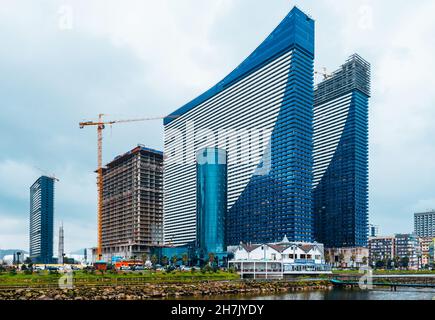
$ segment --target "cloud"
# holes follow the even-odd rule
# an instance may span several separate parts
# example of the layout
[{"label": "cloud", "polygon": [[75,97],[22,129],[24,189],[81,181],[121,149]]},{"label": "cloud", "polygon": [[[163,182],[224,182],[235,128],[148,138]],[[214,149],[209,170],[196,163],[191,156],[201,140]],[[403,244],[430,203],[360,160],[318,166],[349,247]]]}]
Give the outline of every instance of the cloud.
[{"label": "cloud", "polygon": [[27,163],[15,161],[10,159],[0,160],[0,181],[2,182],[0,185],[0,194],[5,197],[9,197],[21,199],[28,199],[29,195],[29,189],[31,185],[34,182],[38,175],[37,169],[27,164]]},{"label": "cloud", "polygon": [[9,216],[9,214],[5,214],[2,212],[0,212],[0,249],[21,249],[28,250],[28,236],[26,236],[28,233],[28,220],[24,218],[17,218]]},{"label": "cloud", "polygon": [[213,61],[219,53],[209,36],[219,18],[232,7],[232,1],[222,0],[207,2],[197,0],[173,1],[163,0],[161,1],[130,1],[121,3],[117,1],[77,1],[71,6],[76,18],[75,26],[79,32],[87,33],[100,37],[106,38],[116,46],[126,48],[132,52],[148,66],[145,76],[146,82],[156,93],[163,94],[169,91],[174,92],[174,96],[181,94],[185,91],[199,90],[204,89],[204,84],[210,83],[215,80],[214,76],[219,66],[213,66]]},{"label": "cloud", "polygon": [[[111,0],[44,1],[38,4],[20,0],[8,0],[0,5],[0,36],[3,42],[0,51],[0,94],[2,101],[0,120],[0,194],[1,220],[14,225],[27,222],[29,187],[40,174],[35,166],[56,174],[61,180],[56,185],[55,226],[64,220],[66,243],[73,250],[95,244],[96,204],[95,169],[96,165],[96,128],[78,129],[78,121],[95,119],[98,113],[107,113],[111,119],[166,115],[215,84],[242,61],[271,31],[295,4],[316,19],[316,69],[324,67],[334,71],[352,52],[358,52],[372,64],[372,97],[370,103],[370,221],[381,224],[381,232],[390,233],[412,231],[412,213],[432,203],[435,186],[435,145],[434,141],[435,95],[433,78],[435,43],[430,40],[435,29],[435,23],[431,16],[435,9],[433,1],[342,1],[329,0],[271,1],[249,0],[229,1],[176,0],[148,1],[131,0],[122,2]],[[104,132],[103,154],[105,163],[141,143],[160,150],[163,146],[161,121],[110,126]],[[27,243],[27,231],[25,227],[0,230],[0,242],[16,246]]]},{"label": "cloud", "polygon": [[[65,217],[62,221],[64,228],[64,248],[65,252],[73,252],[85,248],[95,247],[97,242],[96,223],[96,213],[94,214],[95,218],[95,222],[88,218],[80,219],[76,219],[73,217]],[[54,234],[54,256],[57,256],[58,252],[59,235],[60,219],[55,225]]]}]

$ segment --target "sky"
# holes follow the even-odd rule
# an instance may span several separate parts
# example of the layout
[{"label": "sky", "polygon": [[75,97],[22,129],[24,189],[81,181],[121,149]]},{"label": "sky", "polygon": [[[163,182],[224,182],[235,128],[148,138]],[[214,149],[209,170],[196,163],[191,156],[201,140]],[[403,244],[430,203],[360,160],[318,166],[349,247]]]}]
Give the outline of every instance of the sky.
[{"label": "sky", "polygon": [[[90,127],[80,130],[78,124],[81,120],[95,120],[99,113],[108,114],[107,119],[118,119],[161,116],[172,112],[215,84],[228,74],[261,43],[295,5],[312,17],[316,26],[316,46],[315,69],[334,71],[355,51],[370,62],[372,67],[372,94],[369,113],[369,221],[380,226],[381,235],[413,231],[413,213],[435,207],[435,102],[434,63],[435,2],[431,0],[410,1],[264,0],[92,0],[48,1],[1,0],[0,17],[0,152],[0,249],[13,248],[28,249],[29,186],[42,174],[54,174],[61,180],[56,183],[55,208],[55,235],[62,221],[65,229],[65,248],[67,252],[96,245],[96,166],[97,140],[95,128]],[[104,133],[103,159],[105,163],[139,144],[158,149],[163,149],[163,129],[161,120],[108,126]]]}]

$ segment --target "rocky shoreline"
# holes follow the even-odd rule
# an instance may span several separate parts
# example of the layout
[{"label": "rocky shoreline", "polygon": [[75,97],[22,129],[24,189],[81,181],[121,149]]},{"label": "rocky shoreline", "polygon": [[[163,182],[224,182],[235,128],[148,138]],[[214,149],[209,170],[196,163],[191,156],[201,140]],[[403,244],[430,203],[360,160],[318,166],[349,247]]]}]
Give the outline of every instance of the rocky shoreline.
[{"label": "rocky shoreline", "polygon": [[190,298],[197,298],[202,296],[231,295],[238,295],[242,294],[251,295],[273,294],[297,291],[320,290],[327,290],[331,288],[330,282],[325,280],[305,282],[266,281],[204,281],[193,283],[160,284],[146,283],[138,285],[103,287],[92,287],[78,286],[71,289],[52,288],[40,289],[4,289],[0,290],[0,300],[135,300],[158,299]]}]

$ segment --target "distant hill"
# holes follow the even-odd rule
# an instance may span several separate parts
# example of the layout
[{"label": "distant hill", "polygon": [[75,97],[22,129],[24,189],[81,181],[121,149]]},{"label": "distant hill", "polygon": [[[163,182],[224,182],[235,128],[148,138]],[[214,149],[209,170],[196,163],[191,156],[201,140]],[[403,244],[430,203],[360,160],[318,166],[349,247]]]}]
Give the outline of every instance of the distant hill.
[{"label": "distant hill", "polygon": [[7,255],[12,255],[17,252],[21,252],[27,254],[28,254],[28,252],[24,250],[20,249],[0,249],[0,259],[4,259],[2,258]]},{"label": "distant hill", "polygon": [[79,255],[83,255],[85,248],[82,249],[81,249],[71,252],[68,253],[70,254]]}]

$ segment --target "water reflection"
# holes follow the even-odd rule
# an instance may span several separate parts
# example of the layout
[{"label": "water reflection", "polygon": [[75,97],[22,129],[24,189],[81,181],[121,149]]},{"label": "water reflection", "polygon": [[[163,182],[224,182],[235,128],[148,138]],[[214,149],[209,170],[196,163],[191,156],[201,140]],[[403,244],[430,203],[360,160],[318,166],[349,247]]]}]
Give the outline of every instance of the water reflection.
[{"label": "water reflection", "polygon": [[[193,299],[210,300],[220,299],[227,300],[307,300],[435,300],[435,289],[426,289],[398,288],[396,292],[389,291],[388,289],[362,290],[354,289],[341,289],[335,288],[330,290],[305,291],[301,292],[293,292],[281,294],[256,296],[250,295],[234,295],[212,296],[198,297]],[[192,299],[191,297],[184,297],[184,299]]]},{"label": "water reflection", "polygon": [[419,289],[411,289],[399,290],[395,292],[390,291],[387,289],[383,290],[379,289],[374,290],[338,289],[334,289],[326,291],[298,292],[289,293],[278,295],[267,296],[251,298],[254,299],[277,300],[430,300],[435,299],[435,290]]}]

